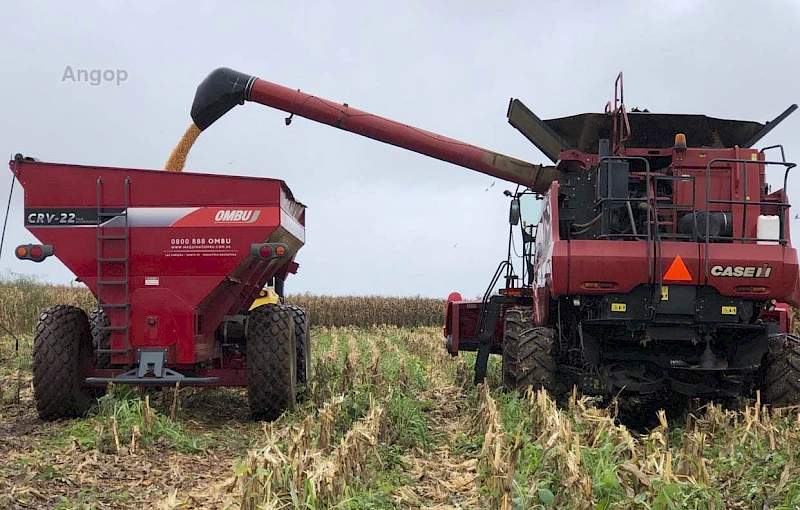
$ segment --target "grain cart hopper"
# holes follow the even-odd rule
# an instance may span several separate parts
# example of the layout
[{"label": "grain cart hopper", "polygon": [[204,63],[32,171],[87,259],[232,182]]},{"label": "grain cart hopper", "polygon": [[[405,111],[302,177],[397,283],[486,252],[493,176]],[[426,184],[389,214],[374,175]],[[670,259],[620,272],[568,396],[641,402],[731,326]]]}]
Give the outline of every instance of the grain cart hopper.
[{"label": "grain cart hopper", "polygon": [[16,247],[16,257],[39,262],[55,255],[94,293],[100,307],[89,315],[74,306],[58,305],[43,311],[37,327],[33,351],[34,397],[40,417],[47,419],[82,415],[109,382],[134,385],[167,386],[246,386],[253,417],[271,420],[295,403],[297,382],[304,383],[308,373],[308,343],[304,311],[272,302],[247,311],[266,283],[273,277],[281,281],[298,268],[295,258],[305,239],[305,206],[296,201],[284,182],[274,179],[48,163],[17,155],[9,165],[24,189],[24,225],[41,243]]},{"label": "grain cart hopper", "polygon": [[[787,175],[795,165],[784,160],[782,147],[752,148],[796,108],[795,104],[768,124],[689,115],[626,111],[621,73],[617,78],[614,97],[604,111],[542,121],[515,98],[509,102],[506,118],[554,164],[532,164],[225,68],[212,71],[198,89],[191,115],[201,131],[238,104],[250,101],[288,112],[287,126],[296,115],[516,183],[518,190],[511,192],[510,231],[507,259],[500,264],[482,301],[465,301],[455,292],[446,300],[445,344],[450,354],[476,350],[475,381],[483,382],[490,353],[502,355],[504,385],[511,389],[543,387],[554,393],[563,380],[590,394],[736,396],[761,388],[768,403],[800,403],[800,342],[788,332],[788,308],[783,304],[800,305],[797,254],[790,241]],[[533,194],[542,204],[540,217],[520,223],[520,197]],[[524,248],[521,275],[516,274],[511,256],[514,227],[519,228]],[[773,173],[784,180],[782,189],[772,190],[765,177]],[[491,292],[502,277],[506,284],[496,295]]]}]

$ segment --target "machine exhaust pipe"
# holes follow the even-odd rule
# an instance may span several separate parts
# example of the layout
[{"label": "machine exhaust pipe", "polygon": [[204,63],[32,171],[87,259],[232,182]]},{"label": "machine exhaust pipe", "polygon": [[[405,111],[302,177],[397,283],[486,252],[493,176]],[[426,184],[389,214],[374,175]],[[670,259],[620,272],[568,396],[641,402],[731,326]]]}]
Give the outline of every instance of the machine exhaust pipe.
[{"label": "machine exhaust pipe", "polygon": [[281,110],[290,114],[287,125],[291,122],[291,115],[296,115],[460,166],[531,188],[534,192],[545,193],[560,174],[555,167],[533,164],[434,133],[410,126],[341,104],[317,97],[226,68],[218,68],[208,75],[198,87],[191,110],[192,119],[201,131],[206,129],[218,119],[238,104],[250,101]]}]

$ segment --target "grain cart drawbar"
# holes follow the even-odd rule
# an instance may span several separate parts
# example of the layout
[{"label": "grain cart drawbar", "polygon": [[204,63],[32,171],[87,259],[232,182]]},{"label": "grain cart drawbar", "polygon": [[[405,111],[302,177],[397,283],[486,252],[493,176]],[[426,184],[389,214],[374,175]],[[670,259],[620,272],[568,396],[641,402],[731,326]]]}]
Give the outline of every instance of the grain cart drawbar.
[{"label": "grain cart drawbar", "polygon": [[305,383],[310,372],[305,311],[278,303],[248,309],[271,277],[281,282],[299,267],[294,259],[305,240],[305,206],[296,201],[284,182],[274,179],[47,163],[17,155],[9,165],[24,189],[24,225],[42,243],[16,247],[17,257],[38,262],[55,255],[95,294],[100,308],[89,315],[75,306],[59,305],[43,311],[36,329],[33,354],[34,396],[39,416],[47,420],[84,414],[110,381],[131,385],[246,386],[253,417],[273,420],[296,401],[296,385]]},{"label": "grain cart drawbar", "polygon": [[[447,299],[444,331],[446,348],[454,357],[460,351],[477,351],[475,381],[484,381],[489,353],[502,354],[504,386],[515,389],[544,387],[551,392],[574,385],[587,394],[739,396],[760,388],[764,402],[776,404],[800,403],[800,341],[789,333],[791,321],[789,305],[800,305],[797,254],[790,241],[787,175],[796,164],[785,162],[783,147],[753,147],[798,107],[793,105],[768,124],[689,115],[626,111],[621,72],[616,79],[614,98],[603,111],[541,121],[516,98],[509,101],[507,119],[554,164],[532,164],[225,68],[211,72],[199,89],[191,114],[201,130],[238,104],[251,101],[287,112],[286,125],[296,115],[519,184],[511,199],[508,258],[500,264],[482,301],[465,301],[455,292]],[[520,197],[534,194],[542,207],[537,219],[520,223]],[[511,254],[515,226],[524,246],[521,276],[514,272]],[[784,185],[773,191],[766,178],[769,173]],[[491,291],[504,275],[505,285],[496,295]]]}]

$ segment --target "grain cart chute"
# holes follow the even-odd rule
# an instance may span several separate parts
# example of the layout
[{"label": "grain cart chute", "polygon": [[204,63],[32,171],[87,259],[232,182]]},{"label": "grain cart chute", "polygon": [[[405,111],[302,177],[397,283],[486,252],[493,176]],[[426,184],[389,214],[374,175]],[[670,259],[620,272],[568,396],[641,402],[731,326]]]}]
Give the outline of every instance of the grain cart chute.
[{"label": "grain cart chute", "polygon": [[297,270],[296,255],[305,242],[305,206],[295,200],[285,182],[275,179],[48,163],[17,155],[9,165],[24,189],[24,226],[42,243],[17,247],[18,258],[39,261],[55,255],[95,294],[100,308],[89,316],[77,307],[60,305],[45,310],[38,323],[33,352],[34,396],[40,417],[50,419],[83,414],[108,382],[157,386],[246,386],[253,417],[272,419],[294,404],[298,383],[305,383],[309,354],[304,311],[274,302],[247,310],[271,277],[282,281]]},{"label": "grain cart chute", "polygon": [[[489,354],[502,354],[504,386],[514,389],[532,386],[556,392],[559,381],[567,381],[586,393],[612,395],[623,391],[628,394],[741,395],[760,388],[769,403],[800,403],[800,342],[785,329],[787,309],[777,303],[800,304],[797,254],[790,241],[787,175],[795,165],[784,160],[782,147],[752,148],[798,106],[793,105],[769,124],[701,116],[627,111],[623,101],[622,73],[617,78],[614,97],[604,111],[542,121],[515,98],[508,104],[507,120],[551,159],[553,166],[532,164],[225,68],[213,71],[199,86],[192,109],[193,122],[202,131],[235,106],[249,100],[287,112],[286,125],[296,115],[503,179],[524,187],[511,193],[511,226],[520,226],[520,196],[530,193],[542,201],[542,215],[535,221],[522,221],[522,275],[515,274],[510,241],[507,259],[500,264],[482,301],[465,301],[455,292],[447,299],[444,331],[448,352],[476,351],[475,381],[484,381]],[[783,177],[783,188],[770,190],[766,174]],[[491,295],[499,279],[505,278],[505,287]]]}]

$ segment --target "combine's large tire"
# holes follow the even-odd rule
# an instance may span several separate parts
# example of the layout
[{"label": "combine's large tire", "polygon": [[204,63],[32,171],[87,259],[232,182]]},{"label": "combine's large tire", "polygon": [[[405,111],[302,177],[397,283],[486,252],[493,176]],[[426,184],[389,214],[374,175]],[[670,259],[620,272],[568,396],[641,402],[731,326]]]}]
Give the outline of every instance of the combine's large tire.
[{"label": "combine's large tire", "polygon": [[[110,327],[110,320],[106,314],[102,309],[95,309],[89,316],[93,349],[108,349],[110,344],[110,331],[106,330],[100,332],[99,327]],[[95,367],[99,369],[110,368],[110,354],[104,353],[98,354],[94,352]]]},{"label": "combine's large tire", "polygon": [[787,406],[800,405],[800,338],[793,335],[776,335],[769,338],[769,349],[766,355],[761,391],[763,402],[774,406]]},{"label": "combine's large tire", "polygon": [[288,306],[292,313],[296,345],[297,357],[297,382],[300,384],[307,384],[311,375],[311,356],[310,335],[308,331],[308,323],[306,311],[298,306]]},{"label": "combine's large tire", "polygon": [[543,387],[554,399],[557,386],[556,377],[557,364],[556,360],[554,331],[549,328],[535,326],[532,311],[525,309],[510,309],[505,313],[504,330],[504,335],[502,347],[502,372],[504,388],[510,391],[518,390],[525,391],[530,385],[535,391]]},{"label": "combine's large tire", "polygon": [[35,404],[40,418],[46,420],[81,417],[89,410],[95,400],[90,389],[82,386],[87,375],[92,352],[90,324],[86,313],[82,309],[67,305],[57,305],[47,309],[41,314],[35,334],[33,352],[33,379]]},{"label": "combine's large tire", "polygon": [[292,313],[287,306],[279,304],[265,304],[252,310],[248,319],[246,333],[247,371],[249,404],[253,418],[260,420],[272,421],[278,418],[284,412],[292,408],[296,398],[297,374],[297,354]]}]

